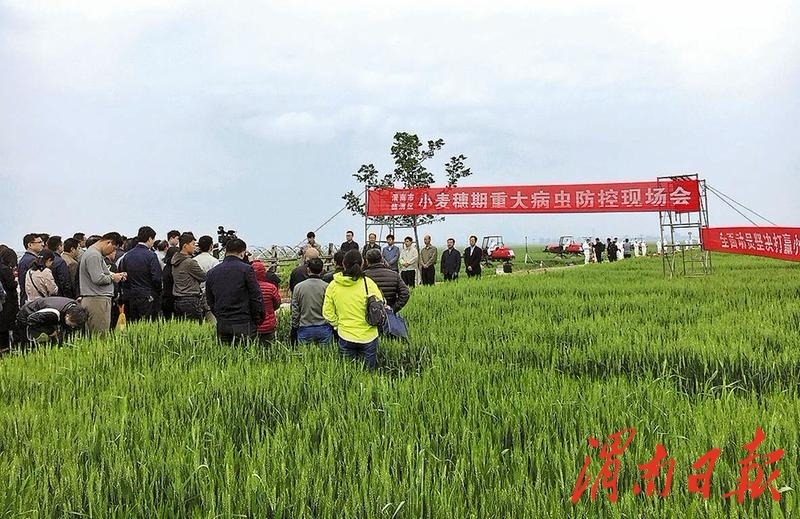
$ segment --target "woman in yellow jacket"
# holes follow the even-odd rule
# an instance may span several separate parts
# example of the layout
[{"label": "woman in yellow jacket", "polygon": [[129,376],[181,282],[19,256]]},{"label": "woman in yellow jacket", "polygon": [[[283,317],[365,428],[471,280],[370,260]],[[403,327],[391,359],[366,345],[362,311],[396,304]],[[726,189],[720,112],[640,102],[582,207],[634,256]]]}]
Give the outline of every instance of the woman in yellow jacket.
[{"label": "woman in yellow jacket", "polygon": [[383,296],[374,281],[364,275],[362,268],[362,257],[359,249],[346,252],[343,262],[344,272],[336,273],[326,290],[323,306],[323,316],[338,332],[340,354],[353,359],[363,357],[367,367],[374,370],[377,366],[378,328],[369,324],[366,319],[366,302],[368,294],[373,295],[382,300]]}]

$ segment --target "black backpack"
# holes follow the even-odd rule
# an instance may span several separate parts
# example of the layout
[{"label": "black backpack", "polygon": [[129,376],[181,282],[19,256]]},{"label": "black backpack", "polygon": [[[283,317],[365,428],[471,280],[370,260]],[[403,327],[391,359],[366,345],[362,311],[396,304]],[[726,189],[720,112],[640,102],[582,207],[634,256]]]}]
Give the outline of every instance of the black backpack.
[{"label": "black backpack", "polygon": [[384,302],[380,300],[374,295],[369,294],[366,280],[366,276],[363,277],[364,281],[365,291],[367,295],[366,302],[367,300],[366,309],[366,321],[372,326],[382,327],[388,319]]}]

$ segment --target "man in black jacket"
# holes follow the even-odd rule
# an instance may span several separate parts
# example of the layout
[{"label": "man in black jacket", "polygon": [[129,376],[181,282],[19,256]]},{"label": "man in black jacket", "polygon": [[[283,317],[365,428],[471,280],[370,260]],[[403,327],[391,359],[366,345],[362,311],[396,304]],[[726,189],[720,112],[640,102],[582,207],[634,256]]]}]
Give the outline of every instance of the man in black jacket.
[{"label": "man in black jacket", "polygon": [[441,272],[445,281],[457,280],[461,265],[461,253],[454,246],[456,241],[452,238],[447,239],[447,248],[443,251],[441,259]]},{"label": "man in black jacket", "polygon": [[605,245],[601,242],[599,238],[596,238],[596,242],[593,246],[594,254],[595,254],[596,262],[598,263],[602,262],[602,254],[605,249]]},{"label": "man in black jacket", "polygon": [[162,269],[155,253],[151,249],[154,244],[156,235],[156,231],[147,225],[139,229],[136,239],[138,243],[120,260],[120,272],[127,272],[127,277],[122,283],[123,296],[126,303],[126,315],[128,321],[132,322],[142,319],[152,320],[158,317],[162,286]]},{"label": "man in black jacket", "polygon": [[262,294],[252,267],[243,261],[247,245],[243,240],[236,238],[228,242],[226,248],[226,257],[220,264],[209,271],[206,281],[206,297],[212,312],[217,320],[217,335],[221,342],[231,343],[235,340],[242,340],[255,337],[258,325],[265,319],[265,311]]},{"label": "man in black jacket", "polygon": [[465,249],[463,257],[467,275],[469,277],[474,277],[472,276],[481,277],[481,264],[483,252],[481,247],[477,246],[477,237],[473,235],[469,237],[469,246]]},{"label": "man in black jacket", "polygon": [[380,289],[386,303],[397,313],[406,305],[410,297],[410,294],[407,286],[403,281],[398,272],[391,269],[384,263],[380,249],[371,249],[366,252],[366,259],[368,264],[364,271],[364,275],[372,279]]},{"label": "man in black jacket", "polygon": [[607,238],[607,242],[606,249],[609,262],[613,262],[617,260],[617,254],[618,250],[616,245],[616,241],[612,242],[610,238]]},{"label": "man in black jacket", "polygon": [[88,319],[88,312],[73,299],[55,296],[53,297],[40,298],[25,304],[18,312],[16,320],[16,327],[14,335],[14,342],[20,344],[27,342],[33,342],[43,334],[51,338],[59,340],[63,339],[64,332],[82,328]]},{"label": "man in black jacket", "polygon": [[374,249],[381,250],[381,246],[377,242],[377,237],[375,233],[369,233],[368,238],[368,243],[363,247],[362,252],[362,256],[366,260],[367,251]]},{"label": "man in black jacket", "polygon": [[354,234],[352,230],[348,230],[346,233],[346,241],[342,243],[340,249],[346,253],[350,250],[359,250],[359,244],[353,240]]},{"label": "man in black jacket", "polygon": [[63,297],[71,298],[75,297],[73,284],[68,265],[62,257],[64,250],[62,239],[60,236],[50,236],[47,242],[47,246],[54,254],[54,260],[51,269],[55,282],[58,287],[58,294]]}]

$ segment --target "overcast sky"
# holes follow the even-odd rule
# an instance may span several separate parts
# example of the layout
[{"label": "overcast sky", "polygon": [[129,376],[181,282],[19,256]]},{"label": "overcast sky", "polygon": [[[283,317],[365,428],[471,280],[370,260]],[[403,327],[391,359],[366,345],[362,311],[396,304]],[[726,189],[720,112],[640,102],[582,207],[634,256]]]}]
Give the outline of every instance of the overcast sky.
[{"label": "overcast sky", "polygon": [[[163,235],[172,227],[212,235],[218,225],[235,228],[250,245],[295,244],[343,207],[342,193],[358,188],[352,175],[362,163],[374,163],[381,171],[391,169],[389,146],[396,130],[446,140],[441,161],[431,163],[443,185],[442,163],[451,155],[465,154],[474,173],[463,185],[537,184],[651,180],[660,175],[698,172],[711,185],[780,225],[800,226],[800,30],[800,4],[787,0],[765,2],[701,1],[643,2],[639,1],[493,2],[480,8],[460,1],[390,2],[334,2],[60,1],[0,1],[0,241],[20,249],[24,232],[45,231],[55,234],[119,232],[130,235],[146,223]],[[462,246],[468,234],[504,234],[508,243],[563,234],[607,236],[657,235],[656,214],[453,216],[426,229],[438,244],[453,235]],[[363,241],[363,220],[343,213],[317,233],[321,242],[341,242],[348,227]],[[749,224],[715,198],[709,200],[711,225]]]}]

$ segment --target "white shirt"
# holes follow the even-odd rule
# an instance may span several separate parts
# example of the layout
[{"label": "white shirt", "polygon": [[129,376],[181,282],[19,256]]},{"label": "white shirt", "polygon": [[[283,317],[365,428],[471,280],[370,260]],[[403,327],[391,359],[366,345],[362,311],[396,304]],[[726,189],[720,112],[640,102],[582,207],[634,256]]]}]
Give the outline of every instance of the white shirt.
[{"label": "white shirt", "polygon": [[206,273],[214,267],[220,263],[218,259],[214,258],[209,252],[203,252],[194,257],[194,258],[202,269]]},{"label": "white shirt", "polygon": [[[401,249],[399,261],[400,269],[401,271],[416,270],[418,266],[418,253],[416,247],[412,246],[408,247],[403,246]],[[409,264],[409,266],[402,266],[405,264]]]},{"label": "white shirt", "polygon": [[[209,253],[207,252],[203,252],[194,257],[194,258],[203,271],[207,273],[207,272],[220,263],[220,262]],[[205,292],[205,281],[200,283],[202,292]]]}]

